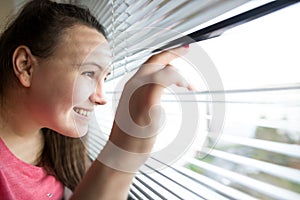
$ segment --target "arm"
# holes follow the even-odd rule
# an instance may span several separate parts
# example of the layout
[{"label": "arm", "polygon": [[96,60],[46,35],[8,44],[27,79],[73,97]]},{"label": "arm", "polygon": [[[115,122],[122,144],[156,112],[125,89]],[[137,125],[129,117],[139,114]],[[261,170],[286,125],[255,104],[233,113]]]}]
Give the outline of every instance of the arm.
[{"label": "arm", "polygon": [[[122,150],[121,154],[126,156],[116,158],[113,152],[110,157],[106,157],[102,160],[116,159],[123,160],[122,164],[127,155],[122,152],[129,152],[129,158],[131,153],[144,156],[150,153],[155,140],[155,132],[157,127],[156,120],[151,121],[149,114],[153,106],[159,104],[161,95],[164,88],[172,84],[191,89],[189,85],[168,63],[175,58],[187,52],[187,48],[182,47],[166,52],[161,53],[151,57],[137,72],[128,82],[125,86],[119,103],[109,141]],[[115,200],[127,199],[129,187],[135,174],[132,170],[137,170],[137,168],[143,164],[142,160],[125,169],[120,165],[115,167],[99,161],[99,159],[94,161],[92,165],[81,182],[75,190],[71,199],[83,199],[92,200],[96,199]],[[123,111],[129,108],[129,114],[137,129],[133,129],[131,125],[126,127],[125,126],[132,123]],[[144,127],[149,125],[151,124],[150,128],[146,129],[141,133],[139,127]],[[102,151],[100,157],[106,153]],[[140,137],[138,134],[144,134]],[[107,144],[104,148],[108,148]]]}]

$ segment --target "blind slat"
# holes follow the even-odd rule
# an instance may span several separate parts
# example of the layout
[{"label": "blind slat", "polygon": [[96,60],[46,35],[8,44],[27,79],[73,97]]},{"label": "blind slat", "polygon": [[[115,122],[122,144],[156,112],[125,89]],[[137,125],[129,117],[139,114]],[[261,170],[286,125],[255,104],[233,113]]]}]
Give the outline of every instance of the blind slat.
[{"label": "blind slat", "polygon": [[202,182],[202,184],[209,186],[212,190],[216,190],[217,191],[221,194],[223,194],[231,199],[233,198],[236,199],[259,200],[229,186],[227,186],[218,182],[213,179],[195,172],[183,167],[175,167],[178,171],[190,177],[191,178],[193,178],[198,181]]},{"label": "blind slat", "polygon": [[[144,166],[150,169],[154,172],[152,176],[155,177],[159,178],[160,181],[164,184],[166,184],[173,187],[172,188],[173,192],[177,194],[176,195],[181,197],[184,199],[188,198],[189,199],[202,199],[204,198],[203,194],[198,192],[198,190],[193,190],[189,188],[189,186],[182,183],[181,179],[179,179],[175,177],[170,176],[166,174],[164,169],[162,170],[157,170],[151,166],[147,164],[144,165]],[[178,177],[178,173],[176,176]],[[157,161],[159,160],[154,159]]]},{"label": "blind slat", "polygon": [[265,172],[266,173],[283,178],[283,179],[290,180],[295,182],[300,183],[300,170],[298,170],[291,168],[286,167],[265,162],[254,159],[248,158],[244,156],[235,155],[230,153],[223,152],[215,149],[208,151],[209,155],[218,157],[222,159],[228,160],[232,162],[240,164],[245,165],[245,167],[250,167],[254,169],[258,169]]},{"label": "blind slat", "polygon": [[[193,158],[187,158],[186,161],[199,167],[212,172],[220,175],[227,178],[227,179],[232,180],[240,184],[250,188],[261,193],[271,197],[272,198],[277,198],[279,199],[283,197],[288,197],[292,200],[293,199],[300,199],[300,194],[273,185],[242,175],[213,165],[208,163],[202,162]],[[276,191],[275,193],[273,192]]]},{"label": "blind slat", "polygon": [[[226,141],[232,143],[240,144],[243,145],[257,148],[283,154],[284,155],[300,158],[300,149],[298,144],[288,144],[276,142],[268,141],[259,139],[247,138],[248,137],[235,136],[227,134],[223,134],[220,138],[220,140]],[[208,137],[210,137],[210,134],[208,134]]]},{"label": "blind slat", "polygon": [[185,186],[189,186],[187,191],[189,194],[192,190],[193,191],[196,193],[197,193],[198,198],[201,198],[209,200],[213,200],[217,199],[222,200],[226,200],[227,198],[221,195],[215,191],[210,188],[208,188],[198,182],[196,182],[189,178],[189,177],[179,173],[178,172],[171,169],[171,168],[167,168],[159,172],[161,173],[166,177],[170,177],[172,180],[176,182],[176,181]]}]

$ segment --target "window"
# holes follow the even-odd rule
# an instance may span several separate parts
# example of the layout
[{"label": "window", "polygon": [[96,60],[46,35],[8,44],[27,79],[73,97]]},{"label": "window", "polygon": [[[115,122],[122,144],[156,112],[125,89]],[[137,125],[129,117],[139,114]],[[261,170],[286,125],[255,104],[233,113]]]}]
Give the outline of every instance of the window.
[{"label": "window", "polygon": [[[178,90],[176,95],[172,90],[167,90],[161,101],[168,116],[155,148],[158,152],[175,141],[182,122],[188,124],[191,117],[184,113],[190,104],[198,110],[196,119],[197,131],[186,133],[186,137],[180,138],[185,147],[179,146],[179,153],[174,149],[175,156],[171,154],[163,159],[153,155],[141,170],[134,180],[129,195],[135,199],[300,199],[300,85],[298,75],[300,61],[298,54],[300,46],[300,30],[296,25],[299,18],[298,11],[300,7],[299,3],[226,31],[222,36],[204,40],[192,45],[189,59],[206,63],[205,67],[200,69],[190,60],[177,60],[173,63],[201,88],[196,94]],[[252,9],[273,2],[297,2],[295,1],[208,1],[150,1],[146,0],[136,1],[91,1],[89,5],[108,29],[115,58],[112,75],[107,83],[109,87],[107,94],[112,103],[97,109],[95,121],[91,123],[89,139],[89,151],[91,158],[95,158],[108,137],[113,118],[113,110],[122,91],[117,87],[119,82],[151,55],[153,50],[181,37]],[[224,116],[220,113],[221,126],[216,129],[220,134],[216,133],[212,123],[218,108],[224,108]],[[209,80],[220,77],[221,85],[212,85]],[[208,65],[216,71],[204,71]],[[154,24],[158,26],[155,28],[144,28]],[[202,60],[198,59],[200,52]]]}]

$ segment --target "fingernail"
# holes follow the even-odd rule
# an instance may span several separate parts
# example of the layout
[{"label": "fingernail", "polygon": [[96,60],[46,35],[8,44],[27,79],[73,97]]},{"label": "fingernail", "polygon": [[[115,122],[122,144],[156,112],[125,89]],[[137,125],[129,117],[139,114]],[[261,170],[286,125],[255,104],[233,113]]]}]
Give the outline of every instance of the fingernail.
[{"label": "fingernail", "polygon": [[184,44],[184,48],[189,48],[189,44],[185,45]]}]

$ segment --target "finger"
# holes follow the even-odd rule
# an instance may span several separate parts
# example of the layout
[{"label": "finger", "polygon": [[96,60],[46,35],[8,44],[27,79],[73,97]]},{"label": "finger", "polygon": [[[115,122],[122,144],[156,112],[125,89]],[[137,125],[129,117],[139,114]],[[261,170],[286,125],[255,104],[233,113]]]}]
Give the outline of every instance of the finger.
[{"label": "finger", "polygon": [[167,87],[174,84],[180,87],[183,87],[189,89],[190,91],[193,87],[178,71],[176,68],[171,65],[167,65],[167,66],[158,72],[157,71],[156,78],[157,82],[163,83],[161,84],[165,86],[163,87]]},{"label": "finger", "polygon": [[149,58],[146,62],[148,64],[152,63],[155,64],[166,65],[170,63],[173,60],[179,57],[184,55],[188,52],[189,46],[187,45],[183,47],[180,47],[168,50],[169,51],[164,51]]},{"label": "finger", "polygon": [[166,71],[168,70],[167,67],[174,71],[176,71],[172,73],[177,73],[176,76],[172,77],[176,79],[173,79],[174,83],[175,81],[176,86],[185,88],[189,90],[190,91],[197,91],[197,89],[194,84],[191,83],[189,79],[187,79],[182,75],[178,69],[171,65],[166,65],[166,69],[163,70]]},{"label": "finger", "polygon": [[154,55],[147,60],[139,69],[136,75],[145,75],[150,74],[154,72],[158,71],[162,69],[167,65],[173,60],[178,57],[182,56],[188,52],[189,46],[190,45],[185,45],[187,46],[175,48],[167,51],[162,52],[158,54]]}]

